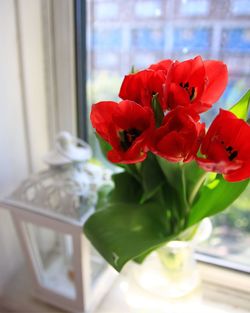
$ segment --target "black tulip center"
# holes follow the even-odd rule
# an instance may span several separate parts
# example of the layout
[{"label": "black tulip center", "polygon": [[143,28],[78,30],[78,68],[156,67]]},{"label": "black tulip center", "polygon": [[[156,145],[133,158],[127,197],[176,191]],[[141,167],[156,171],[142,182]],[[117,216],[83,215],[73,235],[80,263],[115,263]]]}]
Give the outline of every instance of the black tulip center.
[{"label": "black tulip center", "polygon": [[123,150],[126,151],[129,149],[137,137],[139,137],[141,133],[141,131],[135,128],[129,128],[131,129],[120,131],[119,133],[120,139],[120,143]]},{"label": "black tulip center", "polygon": [[224,145],[224,141],[221,141],[221,143],[224,147],[226,151],[228,154],[228,159],[231,161],[233,161],[237,156],[238,155],[238,151],[237,150],[233,150],[235,149],[231,146],[226,146]]},{"label": "black tulip center", "polygon": [[194,100],[196,96],[196,92],[195,87],[189,85],[189,82],[184,82],[186,83],[181,82],[179,85],[186,90],[189,96],[190,101],[193,101]]}]

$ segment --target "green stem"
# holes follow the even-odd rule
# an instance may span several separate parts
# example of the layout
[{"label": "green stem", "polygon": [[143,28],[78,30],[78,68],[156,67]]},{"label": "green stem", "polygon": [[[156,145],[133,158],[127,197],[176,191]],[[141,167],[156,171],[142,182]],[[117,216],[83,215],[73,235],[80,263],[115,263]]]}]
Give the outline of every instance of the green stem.
[{"label": "green stem", "polygon": [[189,198],[188,202],[190,206],[191,206],[201,187],[205,181],[207,177],[208,173],[206,172],[204,172],[202,176],[199,178],[192,191],[189,197]]},{"label": "green stem", "polygon": [[198,223],[188,228],[184,231],[179,234],[178,236],[178,240],[185,241],[191,241],[194,237],[195,236],[200,225],[200,223]]},{"label": "green stem", "polygon": [[186,179],[185,178],[184,164],[182,164],[181,167],[181,177],[183,189],[183,196],[184,206],[185,210],[184,210],[182,218],[183,218],[182,225],[182,227],[186,227],[186,226],[188,219],[188,215],[190,208],[190,203],[188,202],[187,195]]},{"label": "green stem", "polygon": [[187,211],[189,208],[189,204],[187,200],[187,192],[186,183],[185,176],[185,172],[183,168],[183,163],[181,166],[181,176],[183,188],[183,195],[184,203]]},{"label": "green stem", "polygon": [[130,174],[140,183],[141,183],[141,180],[140,175],[137,168],[135,164],[124,164],[123,167],[126,171]]}]

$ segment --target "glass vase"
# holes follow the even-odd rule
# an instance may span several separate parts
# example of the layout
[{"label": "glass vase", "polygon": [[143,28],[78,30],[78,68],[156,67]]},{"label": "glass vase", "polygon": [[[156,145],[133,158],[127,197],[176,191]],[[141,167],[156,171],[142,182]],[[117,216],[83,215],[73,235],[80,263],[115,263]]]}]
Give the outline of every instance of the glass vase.
[{"label": "glass vase", "polygon": [[182,234],[178,238],[178,240],[171,241],[149,255],[143,263],[142,265],[135,267],[134,276],[138,284],[144,289],[145,289],[151,293],[166,298],[177,298],[182,297],[190,293],[194,290],[199,287],[201,281],[194,252],[195,248],[199,242],[203,241],[209,237],[212,229],[210,220],[204,220],[200,225],[193,228]]}]

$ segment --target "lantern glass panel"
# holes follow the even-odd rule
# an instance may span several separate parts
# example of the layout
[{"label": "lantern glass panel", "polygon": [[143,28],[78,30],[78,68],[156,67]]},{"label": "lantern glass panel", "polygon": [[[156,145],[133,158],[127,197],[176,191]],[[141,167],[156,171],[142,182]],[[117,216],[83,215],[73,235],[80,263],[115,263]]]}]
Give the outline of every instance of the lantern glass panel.
[{"label": "lantern glass panel", "polygon": [[98,280],[101,274],[107,269],[108,265],[107,263],[95,249],[91,246],[90,250],[91,256],[91,284],[93,287]]},{"label": "lantern glass panel", "polygon": [[37,278],[42,287],[72,299],[76,299],[76,287],[74,281],[73,254],[73,240],[71,235],[58,232],[46,227],[42,227],[31,223],[23,222],[23,227],[35,270]]}]

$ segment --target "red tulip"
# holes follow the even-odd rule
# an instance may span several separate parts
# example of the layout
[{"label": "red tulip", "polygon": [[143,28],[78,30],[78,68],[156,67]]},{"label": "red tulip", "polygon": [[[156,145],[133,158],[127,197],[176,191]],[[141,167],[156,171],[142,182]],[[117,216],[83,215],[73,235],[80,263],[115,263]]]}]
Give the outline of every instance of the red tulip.
[{"label": "red tulip", "polygon": [[164,111],[167,107],[167,102],[168,92],[170,84],[168,75],[167,71],[147,69],[148,70],[143,70],[132,74],[126,75],[122,83],[119,94],[119,97],[124,100],[128,99],[129,100],[134,101],[142,105],[147,106],[151,106],[152,96],[158,93],[158,99]]},{"label": "red tulip", "polygon": [[193,159],[198,151],[201,140],[205,132],[205,124],[199,123],[199,116],[194,112],[186,108],[179,107],[169,112],[164,118],[163,122],[161,127],[157,128],[151,138],[149,147],[152,152],[172,162],[176,162],[181,161],[187,162]]},{"label": "red tulip", "polygon": [[201,152],[206,158],[197,158],[197,162],[204,170],[223,174],[226,180],[232,182],[240,181],[250,177],[250,125],[238,118],[231,112],[221,109],[217,117],[215,118],[203,140],[201,147]]},{"label": "red tulip", "polygon": [[173,61],[169,59],[165,59],[167,60],[163,60],[155,64],[150,65],[149,68],[149,69],[154,70],[156,71],[161,70],[165,71],[167,73],[170,69],[173,63]]},{"label": "red tulip", "polygon": [[147,141],[154,127],[154,117],[151,108],[142,106],[132,101],[126,100],[119,103],[108,101],[99,102],[93,105],[90,117],[93,126],[99,135],[112,146],[112,150],[108,152],[107,156],[110,161],[116,163],[134,163],[142,161],[146,158],[147,146]]},{"label": "red tulip", "polygon": [[191,108],[198,113],[206,112],[221,96],[227,84],[228,76],[227,68],[225,64],[219,61],[209,60],[211,61],[203,61],[201,57],[198,56],[192,59],[182,62],[175,61],[169,73],[171,82],[170,93],[169,92],[168,104],[170,109],[182,106]]}]

